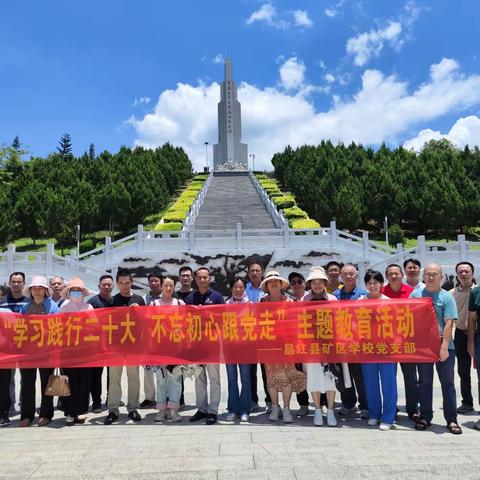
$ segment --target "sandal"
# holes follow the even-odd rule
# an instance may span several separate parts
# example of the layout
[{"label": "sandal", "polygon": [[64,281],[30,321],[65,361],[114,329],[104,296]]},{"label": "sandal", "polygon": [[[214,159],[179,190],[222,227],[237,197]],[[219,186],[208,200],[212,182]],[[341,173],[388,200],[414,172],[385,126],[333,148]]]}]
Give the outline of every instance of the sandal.
[{"label": "sandal", "polygon": [[420,418],[415,424],[415,429],[421,431],[425,431],[430,425],[430,424],[426,419],[422,418]]},{"label": "sandal", "polygon": [[460,426],[454,422],[451,422],[451,423],[447,425],[447,429],[448,429],[450,433],[455,434],[455,435],[462,434],[463,432]]}]

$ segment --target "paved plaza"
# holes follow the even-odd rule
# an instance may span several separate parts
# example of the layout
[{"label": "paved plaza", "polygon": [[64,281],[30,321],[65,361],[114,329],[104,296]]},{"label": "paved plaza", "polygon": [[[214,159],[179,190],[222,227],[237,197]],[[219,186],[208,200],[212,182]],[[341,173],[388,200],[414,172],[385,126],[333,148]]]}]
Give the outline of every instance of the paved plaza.
[{"label": "paved plaza", "polygon": [[[454,436],[446,431],[442,414],[440,386],[436,381],[434,397],[434,424],[428,432],[416,432],[403,411],[399,414],[397,427],[394,431],[382,432],[357,418],[339,419],[339,428],[313,427],[312,416],[296,420],[293,425],[271,424],[263,411],[252,415],[251,424],[229,424],[221,420],[218,425],[190,424],[187,419],[195,412],[193,382],[189,379],[185,380],[187,409],[181,413],[186,419],[180,424],[154,424],[155,410],[140,411],[144,417],[140,424],[133,424],[122,411],[120,424],[109,426],[102,425],[107,412],[95,415],[89,414],[86,425],[65,427],[62,413],[57,411],[53,423],[46,427],[18,428],[18,416],[13,417],[12,426],[0,430],[1,448],[0,479],[70,478],[113,480],[136,479],[188,480],[283,479],[405,479],[480,479],[480,433],[472,428],[478,414],[458,416],[464,435]],[[225,370],[222,366],[222,394],[221,413],[225,411],[227,396]],[[400,390],[399,404],[403,410],[403,386]],[[404,385],[399,373],[399,385]],[[297,408],[295,400],[291,407]]]}]

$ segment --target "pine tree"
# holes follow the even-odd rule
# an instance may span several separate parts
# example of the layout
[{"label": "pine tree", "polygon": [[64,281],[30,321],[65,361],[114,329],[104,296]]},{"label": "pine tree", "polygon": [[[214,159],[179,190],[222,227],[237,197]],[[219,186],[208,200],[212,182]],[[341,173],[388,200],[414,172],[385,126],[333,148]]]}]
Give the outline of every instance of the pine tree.
[{"label": "pine tree", "polygon": [[89,149],[88,156],[90,160],[95,160],[96,156],[94,144],[92,142],[89,147]]},{"label": "pine tree", "polygon": [[57,149],[61,157],[65,158],[68,157],[72,157],[72,144],[70,135],[66,132],[61,138],[59,142],[59,147],[58,145]]},{"label": "pine tree", "polygon": [[19,138],[18,134],[13,140],[11,146],[16,152],[20,153],[21,149],[21,143],[19,139]]}]

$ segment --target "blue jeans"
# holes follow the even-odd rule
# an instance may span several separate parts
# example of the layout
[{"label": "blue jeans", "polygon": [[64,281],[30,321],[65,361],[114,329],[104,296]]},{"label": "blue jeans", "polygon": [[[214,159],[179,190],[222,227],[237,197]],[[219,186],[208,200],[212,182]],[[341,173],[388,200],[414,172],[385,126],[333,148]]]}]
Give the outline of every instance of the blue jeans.
[{"label": "blue jeans", "polygon": [[[234,413],[238,415],[250,413],[252,397],[251,390],[251,382],[250,378],[251,374],[251,364],[227,364],[226,366],[228,382],[228,401],[227,405],[229,413]],[[241,393],[239,393],[238,378],[238,373],[237,366],[240,371],[241,387]]]},{"label": "blue jeans", "polygon": [[[443,412],[447,425],[453,422],[457,423],[457,410],[456,394],[454,382],[455,349],[448,349],[449,357],[443,362],[438,361],[435,365],[439,379],[441,384],[443,401]],[[433,409],[432,405],[433,399],[433,377],[434,363],[419,363],[417,365],[419,376],[420,415],[430,423],[433,417]]]},{"label": "blue jeans", "polygon": [[370,363],[366,364],[362,364],[363,377],[368,406],[369,417],[372,419],[381,419],[382,423],[393,424],[396,416],[397,392],[396,374],[397,366],[395,363]]},{"label": "blue jeans", "polygon": [[[179,402],[182,388],[181,384],[182,374],[175,376],[165,367],[162,367],[156,371],[157,393],[157,409],[162,410],[167,408],[172,409],[179,409]],[[168,396],[168,406],[166,402]]]}]

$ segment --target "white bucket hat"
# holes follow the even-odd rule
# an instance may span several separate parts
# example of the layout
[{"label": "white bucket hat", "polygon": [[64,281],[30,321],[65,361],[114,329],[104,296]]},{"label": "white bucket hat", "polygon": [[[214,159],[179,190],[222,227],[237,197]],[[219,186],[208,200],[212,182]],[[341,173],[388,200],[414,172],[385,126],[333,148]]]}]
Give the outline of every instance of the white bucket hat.
[{"label": "white bucket hat", "polygon": [[47,296],[52,296],[53,292],[49,285],[48,281],[46,277],[41,275],[36,275],[38,276],[33,276],[28,286],[25,287],[22,292],[24,296],[31,298],[31,293],[30,289],[35,286],[39,287],[43,287],[45,288],[47,292]]},{"label": "white bucket hat", "polygon": [[319,266],[315,266],[311,268],[309,273],[305,281],[306,288],[310,288],[310,281],[317,279],[324,280],[328,285],[329,279],[323,267]]}]

